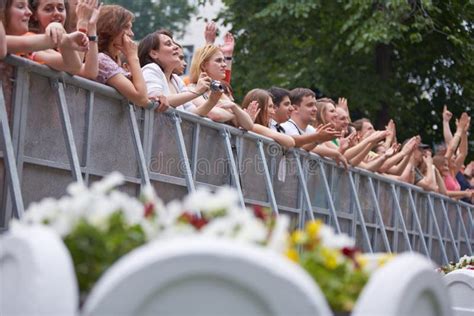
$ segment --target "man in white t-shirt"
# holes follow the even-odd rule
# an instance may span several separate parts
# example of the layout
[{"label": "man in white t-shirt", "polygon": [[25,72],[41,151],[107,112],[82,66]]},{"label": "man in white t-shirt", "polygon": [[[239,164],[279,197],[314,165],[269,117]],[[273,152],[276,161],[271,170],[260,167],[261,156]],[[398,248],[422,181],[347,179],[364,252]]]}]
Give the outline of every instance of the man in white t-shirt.
[{"label": "man in white t-shirt", "polygon": [[319,144],[333,139],[338,136],[340,132],[336,131],[331,123],[320,126],[316,129],[310,125],[315,119],[317,110],[316,105],[316,100],[314,92],[309,89],[303,88],[296,88],[290,91],[290,99],[294,109],[291,114],[291,119],[281,125],[285,131],[286,134],[292,136],[295,140],[296,147],[300,147],[306,150],[311,151],[325,157],[333,158],[338,162],[340,162],[347,166],[347,161],[341,153],[337,150],[332,149],[325,146],[316,146]]}]

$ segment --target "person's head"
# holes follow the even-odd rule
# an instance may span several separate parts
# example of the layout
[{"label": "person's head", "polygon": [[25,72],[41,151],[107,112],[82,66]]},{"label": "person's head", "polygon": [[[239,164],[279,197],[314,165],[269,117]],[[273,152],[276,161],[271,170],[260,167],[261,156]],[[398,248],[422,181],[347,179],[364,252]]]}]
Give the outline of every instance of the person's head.
[{"label": "person's head", "polygon": [[3,20],[5,31],[7,35],[22,35],[28,32],[29,28],[29,21],[32,14],[31,10],[29,9],[28,0],[2,0],[0,3],[1,10],[3,13]]},{"label": "person's head", "polygon": [[316,105],[315,93],[311,90],[306,88],[296,88],[290,91],[290,99],[294,109],[292,113],[292,117],[298,118],[304,123],[309,124],[315,120],[317,110]]},{"label": "person's head", "polygon": [[206,45],[196,51],[193,57],[190,70],[190,83],[197,83],[201,72],[206,72],[209,77],[214,80],[221,80],[225,79],[225,75],[226,65],[225,61],[224,56],[220,48],[214,45]]},{"label": "person's head", "polygon": [[337,116],[335,105],[334,101],[328,98],[323,98],[321,99],[317,99],[316,102],[317,111],[316,116],[316,124],[322,124],[331,123],[336,124]]},{"label": "person's head", "polygon": [[279,123],[286,122],[290,118],[292,113],[294,109],[290,99],[290,92],[289,90],[277,87],[273,87],[267,90],[271,94],[273,102],[275,106],[275,113],[274,120]]},{"label": "person's head", "polygon": [[119,48],[123,43],[123,36],[125,35],[133,37],[132,25],[134,18],[133,13],[118,5],[104,5],[101,9],[97,24],[98,46],[99,52],[103,52],[111,54],[114,53],[118,54]]},{"label": "person's head", "polygon": [[176,68],[175,67],[174,73],[180,76],[184,74],[186,70],[187,65],[186,58],[184,53],[184,49],[180,44],[176,43],[175,43],[178,47],[178,57],[180,61],[180,65]]},{"label": "person's head", "polygon": [[347,134],[350,121],[348,113],[344,109],[340,107],[336,107],[337,118],[335,124],[335,129],[339,131],[343,131]]},{"label": "person's head", "polygon": [[140,41],[138,48],[138,56],[142,67],[150,63],[155,63],[161,67],[163,71],[172,71],[180,65],[178,45],[174,41],[171,32],[166,30],[160,30],[147,35]]},{"label": "person's head", "polygon": [[362,119],[357,120],[352,123],[352,125],[356,130],[357,131],[360,138],[360,139],[364,139],[365,138],[374,132],[375,130],[372,124],[369,119],[365,118],[360,118]]},{"label": "person's head", "polygon": [[58,22],[64,26],[67,17],[66,10],[66,6],[64,0],[30,0],[30,7],[32,11],[33,15],[30,21],[30,30],[40,33],[44,33],[46,28],[50,23],[54,22]]},{"label": "person's head", "polygon": [[242,108],[247,108],[253,100],[258,102],[258,107],[260,111],[255,120],[255,123],[265,126],[269,126],[270,119],[274,117],[275,111],[274,104],[270,93],[265,90],[261,89],[253,89],[247,93],[242,102]]},{"label": "person's head", "polygon": [[435,166],[443,176],[449,174],[449,166],[448,161],[445,156],[439,155],[435,155],[433,158],[433,163]]}]

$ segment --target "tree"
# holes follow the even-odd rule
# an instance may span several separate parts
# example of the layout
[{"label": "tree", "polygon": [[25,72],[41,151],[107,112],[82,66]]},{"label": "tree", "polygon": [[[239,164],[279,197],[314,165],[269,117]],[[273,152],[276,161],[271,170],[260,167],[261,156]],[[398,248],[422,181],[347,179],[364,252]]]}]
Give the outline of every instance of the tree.
[{"label": "tree", "polygon": [[254,87],[268,87],[274,85],[290,88],[301,86],[319,90],[322,94],[335,98],[345,95],[349,100],[353,118],[370,117],[378,128],[382,128],[391,116],[398,124],[398,132],[401,139],[417,134],[421,135],[424,142],[437,142],[442,139],[441,126],[442,105],[446,103],[455,116],[466,110],[472,115],[474,96],[474,2],[467,0],[370,0],[325,1],[319,0],[277,1],[223,0],[227,7],[221,14],[223,21],[232,25],[232,31],[236,36],[236,47],[232,81],[238,97]]},{"label": "tree", "polygon": [[141,39],[147,34],[162,28],[168,29],[175,33],[175,35],[180,35],[184,30],[185,25],[189,22],[191,15],[196,12],[196,7],[186,0],[110,0],[106,0],[106,4],[117,4],[122,6],[133,12],[136,18],[133,25],[133,29],[136,39]]}]

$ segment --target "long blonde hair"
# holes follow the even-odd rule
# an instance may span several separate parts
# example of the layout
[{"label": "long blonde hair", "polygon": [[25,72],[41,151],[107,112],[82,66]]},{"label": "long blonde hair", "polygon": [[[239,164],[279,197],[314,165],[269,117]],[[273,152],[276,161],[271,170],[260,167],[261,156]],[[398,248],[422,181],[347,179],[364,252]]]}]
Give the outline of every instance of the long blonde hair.
[{"label": "long blonde hair", "polygon": [[205,46],[196,50],[193,57],[190,70],[190,83],[197,83],[200,75],[203,70],[202,68],[204,64],[210,60],[212,56],[220,51],[220,48],[211,44]]}]

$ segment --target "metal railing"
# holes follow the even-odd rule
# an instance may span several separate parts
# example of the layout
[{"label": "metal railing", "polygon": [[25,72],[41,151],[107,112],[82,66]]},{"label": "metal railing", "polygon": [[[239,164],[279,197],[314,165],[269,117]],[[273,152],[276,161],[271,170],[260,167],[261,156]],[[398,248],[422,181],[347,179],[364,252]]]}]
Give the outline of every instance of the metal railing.
[{"label": "metal railing", "polygon": [[66,186],[73,181],[93,182],[116,169],[126,176],[126,184],[120,189],[137,196],[142,185],[151,183],[165,202],[179,198],[201,186],[206,186],[212,189],[222,185],[231,185],[237,189],[241,204],[254,204],[270,207],[276,214],[285,213],[292,217],[294,227],[302,227],[307,219],[319,218],[334,227],[337,232],[344,232],[355,238],[358,246],[366,252],[388,252],[417,251],[440,263],[456,260],[464,254],[472,255],[474,241],[473,206],[432,193],[428,193],[415,186],[403,183],[357,168],[344,171],[333,162],[299,149],[285,150],[270,139],[184,112],[171,110],[164,114],[158,114],[137,108],[130,104],[112,88],[87,80],[57,72],[23,59],[9,56],[6,62],[16,68],[10,129],[4,99],[0,92],[0,117],[2,125],[0,167],[0,226],[5,229],[10,218],[22,216],[25,205],[49,196],[58,197],[64,194]]}]

